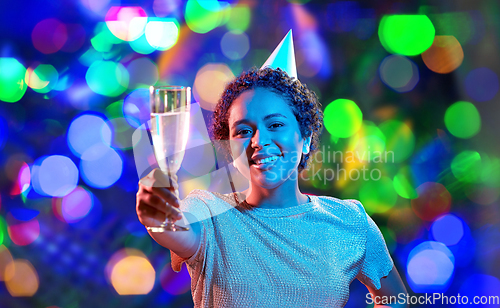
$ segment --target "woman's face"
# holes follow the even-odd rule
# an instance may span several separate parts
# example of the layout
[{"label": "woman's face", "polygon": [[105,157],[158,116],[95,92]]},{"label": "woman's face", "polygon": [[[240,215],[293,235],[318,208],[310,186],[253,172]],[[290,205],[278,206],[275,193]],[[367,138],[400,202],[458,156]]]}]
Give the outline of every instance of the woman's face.
[{"label": "woman's face", "polygon": [[248,179],[254,184],[269,189],[279,186],[290,178],[297,179],[297,169],[303,152],[308,153],[310,138],[305,139],[301,137],[299,125],[291,109],[283,98],[278,94],[263,88],[258,88],[242,92],[233,102],[229,111],[229,129],[231,149],[235,167]]}]

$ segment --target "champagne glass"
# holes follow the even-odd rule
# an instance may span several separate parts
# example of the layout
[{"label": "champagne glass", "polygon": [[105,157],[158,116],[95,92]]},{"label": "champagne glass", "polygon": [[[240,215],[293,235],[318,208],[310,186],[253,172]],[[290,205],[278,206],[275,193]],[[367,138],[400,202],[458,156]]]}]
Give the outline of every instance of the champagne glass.
[{"label": "champagne glass", "polygon": [[[150,128],[155,156],[160,168],[168,177],[177,173],[180,168],[183,159],[188,137],[189,129],[189,113],[191,101],[191,88],[182,86],[150,86],[151,125]],[[176,231],[187,231],[189,228],[177,225],[168,218],[159,226],[147,227],[148,230],[153,232]],[[178,191],[175,191],[178,199]]]}]

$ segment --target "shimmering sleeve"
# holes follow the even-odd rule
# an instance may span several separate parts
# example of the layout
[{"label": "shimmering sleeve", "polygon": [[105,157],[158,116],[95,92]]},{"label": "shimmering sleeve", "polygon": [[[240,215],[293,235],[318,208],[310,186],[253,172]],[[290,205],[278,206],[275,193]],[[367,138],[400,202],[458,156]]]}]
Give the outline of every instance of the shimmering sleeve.
[{"label": "shimmering sleeve", "polygon": [[207,230],[211,227],[207,225],[211,223],[210,216],[211,218],[210,212],[205,201],[203,199],[204,192],[200,190],[194,190],[184,199],[180,201],[180,210],[192,214],[200,225],[200,244],[196,252],[189,258],[183,258],[179,256],[171,251],[171,263],[172,269],[176,272],[180,272],[183,263],[185,263],[191,267],[194,268],[198,262],[202,262],[204,260],[207,243]]},{"label": "shimmering sleeve", "polygon": [[357,278],[364,284],[378,290],[381,286],[380,279],[386,277],[392,269],[394,264],[388,250],[384,239],[379,229],[371,217],[366,214],[367,221],[366,246],[364,258],[359,272]]}]

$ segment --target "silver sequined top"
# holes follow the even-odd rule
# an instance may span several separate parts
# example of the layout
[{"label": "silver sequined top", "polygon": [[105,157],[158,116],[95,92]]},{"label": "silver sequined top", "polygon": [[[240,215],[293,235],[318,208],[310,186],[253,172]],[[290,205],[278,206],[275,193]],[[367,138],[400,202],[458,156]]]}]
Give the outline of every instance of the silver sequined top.
[{"label": "silver sequined top", "polygon": [[349,285],[356,278],[366,285],[379,289],[381,278],[388,275],[394,265],[378,227],[367,214],[359,201],[338,199],[326,196],[311,196],[308,203],[282,209],[251,208],[236,201],[234,194],[222,194],[194,189],[181,203],[181,210],[192,213],[201,223],[201,243],[196,253],[190,259],[183,259],[172,253],[172,269],[179,271],[183,262],[186,262],[191,279],[191,288],[195,307],[343,307],[349,298]]}]

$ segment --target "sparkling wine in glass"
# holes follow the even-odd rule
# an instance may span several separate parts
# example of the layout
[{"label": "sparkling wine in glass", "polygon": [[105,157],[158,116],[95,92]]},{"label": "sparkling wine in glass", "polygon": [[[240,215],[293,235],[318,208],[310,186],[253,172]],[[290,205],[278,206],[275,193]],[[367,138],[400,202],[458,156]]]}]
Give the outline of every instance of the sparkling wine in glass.
[{"label": "sparkling wine in glass", "polygon": [[[152,138],[155,156],[161,170],[168,176],[176,174],[180,168],[186,147],[189,131],[189,112],[191,100],[191,88],[182,86],[150,86],[150,93],[151,119],[150,126],[150,130]],[[174,222],[167,218],[161,225],[147,228],[150,232],[179,231],[186,231],[190,228],[176,225]]]}]

